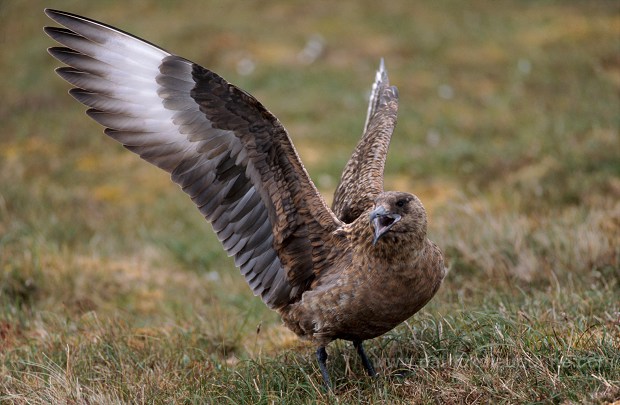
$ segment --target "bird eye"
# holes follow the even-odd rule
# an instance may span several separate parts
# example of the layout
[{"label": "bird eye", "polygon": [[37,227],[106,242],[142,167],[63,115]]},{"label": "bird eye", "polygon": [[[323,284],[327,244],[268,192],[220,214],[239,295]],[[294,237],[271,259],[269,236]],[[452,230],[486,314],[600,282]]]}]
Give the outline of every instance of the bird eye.
[{"label": "bird eye", "polygon": [[405,200],[398,200],[396,204],[399,207],[403,207],[405,204],[406,203]]}]

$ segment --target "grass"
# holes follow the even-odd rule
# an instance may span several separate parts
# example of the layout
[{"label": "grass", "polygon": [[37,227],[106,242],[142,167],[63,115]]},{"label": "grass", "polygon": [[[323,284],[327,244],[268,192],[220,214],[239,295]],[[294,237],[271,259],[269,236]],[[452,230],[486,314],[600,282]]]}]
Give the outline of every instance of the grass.
[{"label": "grass", "polygon": [[[365,113],[367,92],[380,56],[384,58],[401,97],[399,121],[386,169],[386,187],[412,191],[420,196],[430,214],[430,236],[445,251],[451,270],[439,293],[424,310],[393,331],[365,344],[381,376],[374,380],[367,378],[350,344],[341,341],[328,347],[335,393],[323,393],[312,347],[300,341],[252,294],[191,202],[157,169],[148,166],[106,137],[66,93],[67,85],[52,73],[56,64],[44,51],[53,43],[42,34],[44,2],[6,2],[0,5],[0,229],[0,401],[4,403],[409,403],[607,403],[620,400],[620,7],[613,1],[406,2],[312,2],[173,2],[161,0],[124,3],[55,2],[52,6],[97,18],[146,38],[212,69],[256,96],[285,123],[313,179],[326,196],[331,196],[340,172],[359,135]],[[326,50],[310,65],[296,56],[317,33],[324,39]],[[245,76],[237,70],[242,61],[253,60],[255,69]]]}]

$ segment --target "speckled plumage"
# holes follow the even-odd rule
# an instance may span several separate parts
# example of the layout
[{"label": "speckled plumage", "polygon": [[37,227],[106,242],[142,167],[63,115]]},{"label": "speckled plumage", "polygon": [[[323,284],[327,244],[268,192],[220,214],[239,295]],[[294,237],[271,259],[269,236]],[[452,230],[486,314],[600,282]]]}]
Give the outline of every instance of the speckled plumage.
[{"label": "speckled plumage", "polygon": [[357,340],[362,341],[376,337],[390,330],[411,316],[424,306],[436,293],[445,275],[442,254],[438,247],[426,237],[426,218],[421,203],[416,197],[405,193],[387,192],[378,196],[378,204],[393,206],[401,198],[411,198],[410,202],[401,210],[408,210],[401,221],[373,246],[373,231],[368,222],[369,210],[350,224],[344,225],[341,233],[344,256],[341,266],[331,269],[315,280],[311,287],[300,300],[280,310],[285,323],[300,336],[313,340],[321,347],[336,339]]},{"label": "speckled plumage", "polygon": [[106,128],[105,133],[147,161],[165,170],[192,200],[212,226],[224,248],[235,261],[252,290],[271,308],[279,312],[285,324],[302,338],[309,339],[318,345],[319,365],[326,384],[330,385],[325,363],[325,345],[336,339],[352,340],[369,374],[374,375],[374,368],[365,355],[361,342],[387,332],[422,308],[435,294],[445,274],[442,254],[438,247],[426,238],[427,218],[421,202],[413,194],[383,191],[383,170],[398,108],[398,92],[390,84],[382,61],[373,86],[364,133],[345,169],[335,195],[332,210],[327,206],[306,172],[284,128],[277,119],[253,97],[207,69],[115,28],[74,14],[48,9],[45,14],[67,28],[46,27],[44,32],[64,46],[49,48],[50,54],[68,66],[57,69],[59,75],[75,86],[69,93],[89,108],[87,114]]}]

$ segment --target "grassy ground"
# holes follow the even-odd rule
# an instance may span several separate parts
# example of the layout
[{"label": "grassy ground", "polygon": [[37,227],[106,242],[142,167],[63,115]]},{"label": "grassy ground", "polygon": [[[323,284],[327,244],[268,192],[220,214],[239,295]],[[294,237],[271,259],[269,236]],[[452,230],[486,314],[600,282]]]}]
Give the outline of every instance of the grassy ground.
[{"label": "grassy ground", "polygon": [[[44,50],[53,43],[40,30],[46,22],[42,1],[0,3],[0,393],[2,403],[313,403],[317,401],[340,403],[469,403],[480,402],[605,403],[620,399],[620,9],[615,1],[388,2],[208,2],[139,1],[135,2],[53,2],[54,7],[88,15],[135,33],[213,69],[255,95],[284,122],[319,188],[329,196],[362,128],[369,86],[380,57],[385,57],[392,82],[400,87],[400,117],[387,168],[387,188],[416,192],[430,211],[430,234],[449,258],[450,272],[439,294],[423,311],[388,334],[366,344],[381,377],[368,379],[349,343],[331,344],[329,368],[336,385],[334,394],[323,393],[312,347],[298,341],[248,288],[189,199],[162,174],[105,137],[66,93],[68,86],[52,73],[55,63]],[[297,57],[309,39],[321,35],[326,50],[311,64]],[[249,60],[255,67],[249,74],[243,74]]]}]

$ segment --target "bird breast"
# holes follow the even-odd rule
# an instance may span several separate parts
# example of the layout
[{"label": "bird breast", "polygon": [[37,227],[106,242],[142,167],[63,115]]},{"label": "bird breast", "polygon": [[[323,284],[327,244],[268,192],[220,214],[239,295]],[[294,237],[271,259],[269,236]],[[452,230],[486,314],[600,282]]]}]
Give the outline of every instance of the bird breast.
[{"label": "bird breast", "polygon": [[304,293],[301,300],[294,304],[286,313],[282,313],[285,323],[301,337],[309,338],[323,344],[335,339],[362,340],[373,338],[387,332],[420,310],[434,295],[438,289],[445,274],[441,252],[435,252],[436,246],[428,240],[424,250],[412,261],[399,263],[372,260],[372,257],[366,257],[358,262],[355,259],[347,269],[332,277],[326,277],[325,282]]}]

